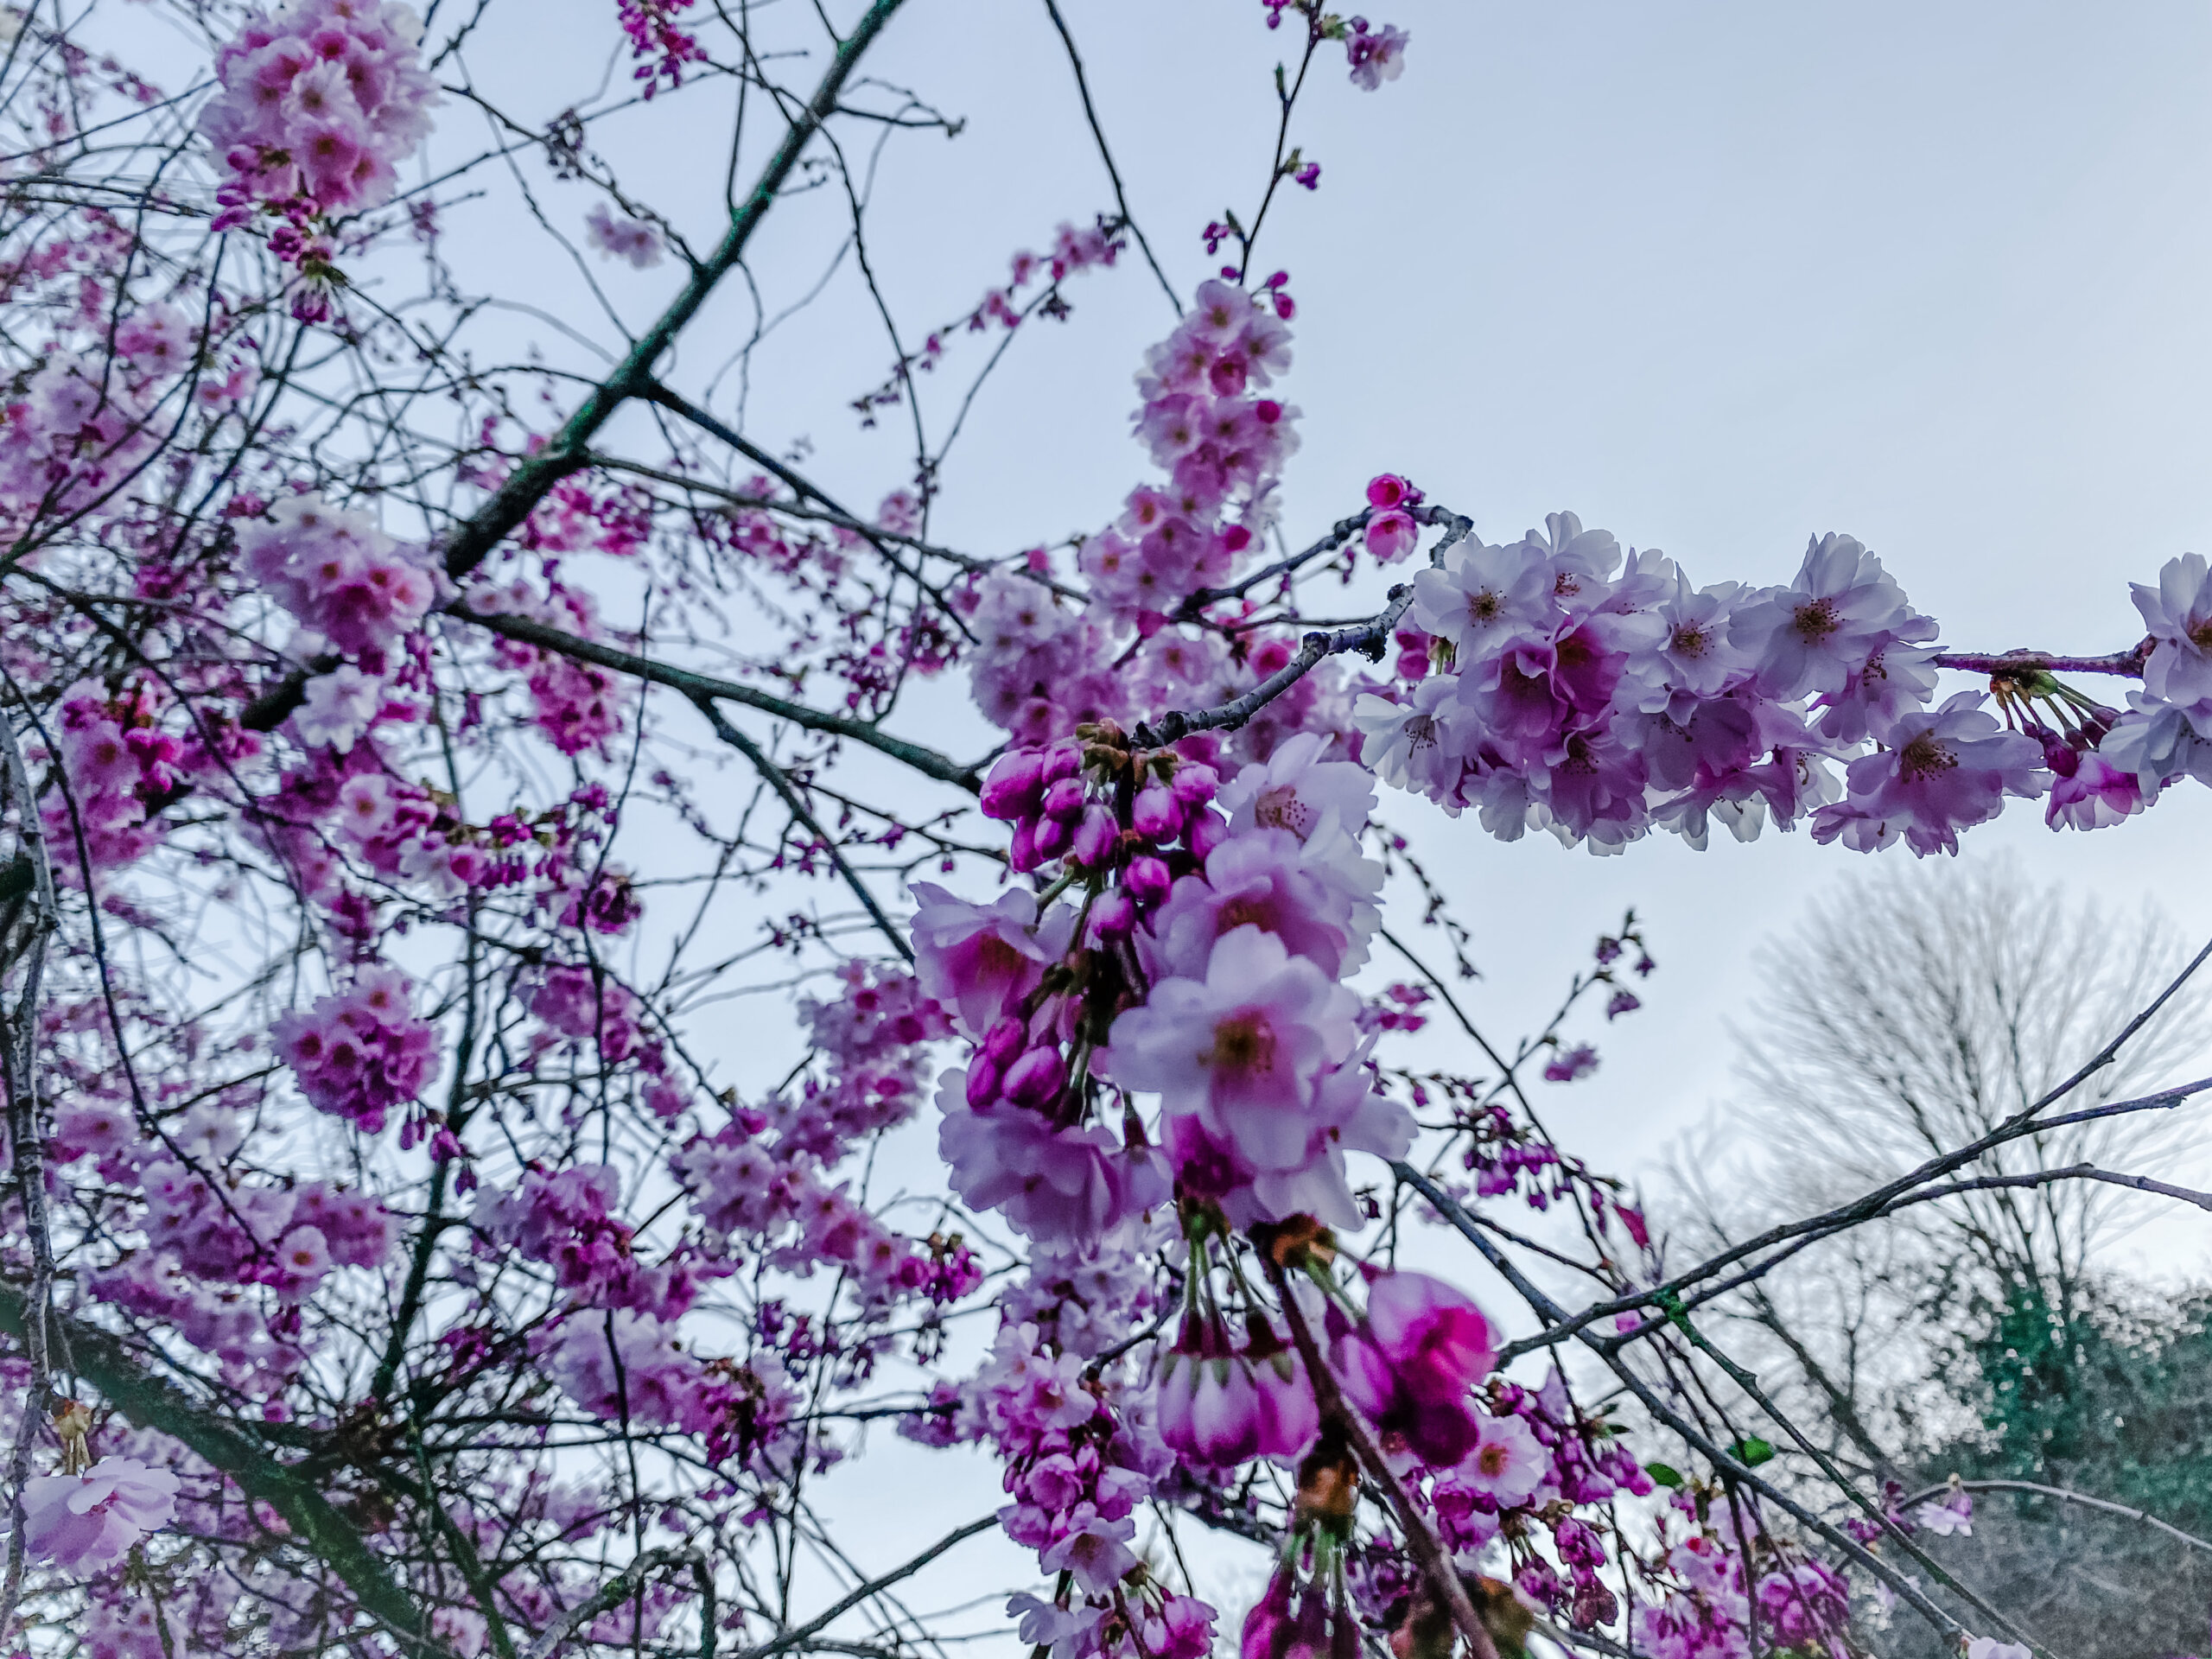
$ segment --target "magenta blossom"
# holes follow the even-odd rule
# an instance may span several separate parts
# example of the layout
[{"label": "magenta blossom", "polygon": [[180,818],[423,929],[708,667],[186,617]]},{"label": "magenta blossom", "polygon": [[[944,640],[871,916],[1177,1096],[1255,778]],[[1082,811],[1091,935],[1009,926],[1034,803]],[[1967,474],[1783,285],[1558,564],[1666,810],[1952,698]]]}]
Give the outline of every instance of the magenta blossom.
[{"label": "magenta blossom", "polygon": [[25,1548],[35,1559],[52,1560],[67,1573],[86,1578],[113,1567],[149,1533],[167,1524],[174,1514],[179,1483],[175,1474],[130,1458],[106,1457],[83,1474],[35,1477],[27,1481],[23,1496]]}]

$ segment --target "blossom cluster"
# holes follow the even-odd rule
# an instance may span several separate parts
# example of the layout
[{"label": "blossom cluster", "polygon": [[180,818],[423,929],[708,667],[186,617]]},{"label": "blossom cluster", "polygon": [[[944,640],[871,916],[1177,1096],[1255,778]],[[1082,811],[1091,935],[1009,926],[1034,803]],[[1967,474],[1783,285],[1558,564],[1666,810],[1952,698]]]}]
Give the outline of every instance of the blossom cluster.
[{"label": "blossom cluster", "polygon": [[301,624],[305,634],[294,639],[291,653],[305,659],[327,648],[354,661],[370,677],[385,673],[403,638],[418,626],[441,596],[442,577],[423,549],[404,547],[380,531],[369,514],[334,506],[315,493],[290,496],[271,505],[265,521],[244,525],[238,537],[245,569]]},{"label": "blossom cluster", "polygon": [[[1491,833],[1513,840],[1531,826],[1610,852],[1659,826],[1702,847],[1716,818],[1740,839],[1808,819],[1815,836],[1869,851],[1902,839],[1918,854],[1955,849],[1958,831],[1995,817],[2006,796],[2039,798],[2049,785],[2039,744],[2004,728],[1971,690],[1934,706],[1933,622],[1913,608],[1873,555],[1847,536],[1817,537],[1787,587],[1693,586],[1681,569],[1656,551],[1624,552],[1611,536],[1560,513],[1517,543],[1491,547],[1469,537],[1414,581],[1410,618],[1428,638],[1440,671],[1358,703],[1363,760],[1388,780],[1427,795],[1453,812],[1473,807]],[[1829,768],[1847,763],[1841,787]]]},{"label": "blossom cluster", "polygon": [[316,1107],[372,1135],[383,1130],[390,1112],[415,1103],[439,1066],[436,1027],[413,1013],[408,976],[394,967],[369,965],[358,968],[346,988],[320,998],[307,1008],[282,1014],[270,1032],[278,1054],[291,1067],[302,1092]]},{"label": "blossom cluster", "polygon": [[416,149],[428,133],[438,89],[420,59],[421,22],[410,7],[387,0],[296,0],[276,12],[256,12],[218,53],[214,69],[222,90],[202,111],[200,128],[228,171],[214,227],[219,231],[248,224],[257,207],[274,210],[289,220],[271,238],[279,256],[297,258],[307,243],[308,221],[371,209],[388,200],[397,185],[397,166]]}]

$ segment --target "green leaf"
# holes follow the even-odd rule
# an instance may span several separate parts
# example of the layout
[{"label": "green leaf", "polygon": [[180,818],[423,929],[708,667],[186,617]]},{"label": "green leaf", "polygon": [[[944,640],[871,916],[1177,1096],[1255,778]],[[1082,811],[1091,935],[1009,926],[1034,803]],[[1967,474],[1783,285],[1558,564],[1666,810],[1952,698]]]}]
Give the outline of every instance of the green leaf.
[{"label": "green leaf", "polygon": [[1684,1478],[1681,1472],[1671,1466],[1661,1462],[1643,1465],[1645,1471],[1656,1484],[1672,1489],[1680,1489],[1684,1484]]},{"label": "green leaf", "polygon": [[1747,1438],[1738,1441],[1730,1448],[1732,1454],[1746,1467],[1756,1467],[1772,1459],[1776,1455],[1776,1449],[1771,1444],[1759,1438]]}]

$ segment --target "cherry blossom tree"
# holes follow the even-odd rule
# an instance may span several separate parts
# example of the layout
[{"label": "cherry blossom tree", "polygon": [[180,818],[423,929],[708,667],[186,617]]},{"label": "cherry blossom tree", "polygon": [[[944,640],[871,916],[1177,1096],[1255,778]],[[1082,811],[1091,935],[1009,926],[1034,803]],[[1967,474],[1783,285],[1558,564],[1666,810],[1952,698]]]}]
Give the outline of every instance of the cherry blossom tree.
[{"label": "cherry blossom tree", "polygon": [[[1065,6],[1044,3],[1105,182],[957,314],[917,326],[889,297],[891,261],[951,257],[874,238],[878,165],[961,124],[870,67],[897,31],[948,26],[918,1],[613,0],[561,57],[537,5],[95,0],[7,13],[3,617],[6,1271],[10,1522],[0,1619],[26,1650],[146,1659],[189,1653],[889,1655],[945,1641],[900,1590],[977,1534],[1001,1532],[1029,1572],[997,1630],[1043,1656],[1511,1655],[1532,1644],[1678,1656],[1859,1651],[1887,1604],[1980,1659],[2028,1652],[2034,1635],[1941,1567],[1908,1515],[1824,1454],[1700,1323],[1709,1305],[1817,1243],[1984,1188],[2085,1178],[1991,1159],[2082,1118],[2176,1109],[2207,1084],[2081,1103],[2171,988],[2016,1109],[1846,1199],[1693,1261],[1666,1249],[1618,1178],[1552,1137],[1535,1096],[1598,1065],[1592,1022],[1629,1016],[1655,961],[1633,917],[1600,942],[1542,1029],[1494,1044],[1454,995],[1455,925],[1388,815],[1424,796],[1478,842],[1541,831],[1596,852],[1804,826],[1837,855],[1940,855],[2009,805],[2069,830],[2108,828],[2212,777],[2212,583],[2195,554],[2139,571],[2138,643],[2100,657],[1957,650],[1859,541],[1816,533],[1789,584],[1708,583],[1562,511],[1518,539],[1462,512],[1450,480],[1379,475],[1330,523],[1291,522],[1279,487],[1299,448],[1293,329],[1316,327],[1265,255],[1281,215],[1331,211],[1299,124],[1311,99],[1388,98],[1416,48],[1404,29],[1290,0],[1239,1],[1279,111],[1258,177],[1220,163],[1228,209],[1203,228],[1139,223]],[[1131,486],[1113,521],[1020,547],[951,545],[948,459],[1006,358],[1103,283],[1156,287],[1163,334],[1135,368]],[[858,1558],[824,1522],[824,1494],[866,1479],[870,1432],[995,1467],[1007,1503]],[[902,434],[899,467],[872,484],[760,412],[817,372],[775,345],[814,306],[883,338],[883,378],[841,394],[856,429]],[[733,1020],[804,1033],[797,1065],[734,1070],[716,1052]],[[1211,1538],[1258,1569],[1246,1605],[1210,1604],[1186,1562]],[[532,260],[570,261],[603,315],[550,314],[528,297]],[[1403,1039],[1433,1023],[1459,1045],[1456,1067],[1415,1066]],[[732,316],[744,343],[723,363],[684,348]],[[644,173],[606,159],[620,135],[648,135]]]}]

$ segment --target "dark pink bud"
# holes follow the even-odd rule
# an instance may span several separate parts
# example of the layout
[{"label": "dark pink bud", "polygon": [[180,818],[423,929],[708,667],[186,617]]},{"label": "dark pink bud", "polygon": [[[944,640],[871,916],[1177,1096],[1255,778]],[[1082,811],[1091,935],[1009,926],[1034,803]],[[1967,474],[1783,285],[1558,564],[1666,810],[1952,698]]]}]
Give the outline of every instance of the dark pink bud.
[{"label": "dark pink bud", "polygon": [[1018,823],[1010,839],[1007,853],[1009,866],[1016,874],[1027,874],[1036,868],[1042,860],[1034,846],[1034,826],[1032,822],[1025,821]]},{"label": "dark pink bud", "polygon": [[1132,824],[1139,835],[1156,842],[1170,840],[1180,832],[1183,815],[1174,794],[1168,786],[1155,783],[1137,792],[1132,810]]},{"label": "dark pink bud", "polygon": [[1103,895],[1093,906],[1089,923],[1093,938],[1102,941],[1114,940],[1127,936],[1134,927],[1135,917],[1135,905],[1128,893],[1117,889]]},{"label": "dark pink bud", "polygon": [[1042,794],[1043,753],[1032,749],[1014,750],[1002,756],[991,770],[981,792],[981,807],[986,816],[1001,820],[1013,820],[1035,814]]},{"label": "dark pink bud", "polygon": [[1071,823],[1082,815],[1085,803],[1085,789],[1080,779],[1068,777],[1053,783],[1046,791],[1044,796],[1044,811],[1048,817]]},{"label": "dark pink bud", "polygon": [[1060,743],[1045,752],[1041,780],[1047,786],[1076,775],[1081,768],[1081,753],[1079,746],[1070,743]]},{"label": "dark pink bud", "polygon": [[1093,805],[1086,810],[1072,840],[1070,856],[1077,864],[1091,869],[1103,867],[1111,860],[1120,830],[1112,810],[1103,805]]},{"label": "dark pink bud", "polygon": [[999,1067],[986,1058],[978,1056],[969,1070],[966,1084],[966,1098],[970,1107],[980,1109],[992,1103],[999,1097],[1001,1090],[1001,1075]]},{"label": "dark pink bud", "polygon": [[1172,877],[1166,862],[1155,857],[1143,856],[1133,861],[1123,875],[1124,887],[1139,907],[1149,908],[1165,899],[1172,886]]},{"label": "dark pink bud", "polygon": [[1405,480],[1396,474],[1384,474],[1373,478],[1367,486],[1366,495],[1370,505],[1383,510],[1397,508],[1404,503],[1408,493],[1408,486]]},{"label": "dark pink bud", "polygon": [[995,1022],[986,1034],[981,1047],[981,1054],[995,1065],[1002,1067],[1010,1063],[1027,1046],[1027,1034],[1024,1021],[1016,1016],[1007,1015]]},{"label": "dark pink bud", "polygon": [[1028,1051],[1007,1071],[1004,1090],[1006,1096],[1022,1105],[1034,1107],[1048,1103],[1058,1096],[1065,1077],[1065,1060],[1056,1046],[1042,1046]]},{"label": "dark pink bud", "polygon": [[1202,861],[1210,856],[1212,851],[1229,837],[1230,827],[1226,819],[1210,808],[1201,809],[1192,815],[1186,831],[1189,846],[1193,855]]},{"label": "dark pink bud", "polygon": [[1046,817],[1038,821],[1033,838],[1035,856],[1039,862],[1059,856],[1072,837],[1069,822],[1057,817]]},{"label": "dark pink bud", "polygon": [[1219,782],[1218,775],[1213,767],[1200,763],[1186,761],[1179,766],[1173,779],[1171,787],[1176,802],[1186,808],[1202,806],[1211,802],[1217,791]]}]

